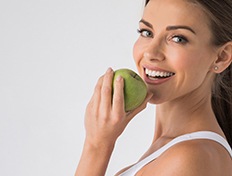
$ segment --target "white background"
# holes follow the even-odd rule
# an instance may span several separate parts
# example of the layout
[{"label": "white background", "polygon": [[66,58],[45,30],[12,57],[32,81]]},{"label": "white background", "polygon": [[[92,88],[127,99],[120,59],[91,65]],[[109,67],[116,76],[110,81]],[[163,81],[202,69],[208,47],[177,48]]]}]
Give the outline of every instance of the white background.
[{"label": "white background", "polygon": [[[85,133],[83,123],[85,108],[92,94],[96,81],[110,66],[114,69],[125,67],[135,70],[132,54],[133,44],[138,36],[136,32],[143,8],[144,0],[25,0],[1,0],[0,5],[0,176],[63,176],[74,175],[76,167],[80,157]],[[118,141],[106,174],[111,176],[122,168],[137,161],[147,148],[152,140],[154,123],[154,107],[149,105],[147,109],[139,114],[130,124]]]}]

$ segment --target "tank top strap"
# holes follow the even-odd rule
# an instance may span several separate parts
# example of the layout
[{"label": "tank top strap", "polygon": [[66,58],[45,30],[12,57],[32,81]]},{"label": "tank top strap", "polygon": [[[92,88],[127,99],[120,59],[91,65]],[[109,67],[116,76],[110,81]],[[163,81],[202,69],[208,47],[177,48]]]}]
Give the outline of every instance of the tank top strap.
[{"label": "tank top strap", "polygon": [[122,176],[132,176],[136,174],[139,170],[147,164],[159,157],[159,156],[171,147],[178,143],[191,140],[201,139],[205,139],[212,140],[220,144],[227,150],[231,157],[232,157],[232,151],[230,146],[227,141],[223,137],[218,134],[214,132],[208,131],[197,131],[199,132],[195,132],[187,134],[182,135],[175,138],[153,153],[144,159],[137,163],[127,170],[121,174],[119,175]]}]

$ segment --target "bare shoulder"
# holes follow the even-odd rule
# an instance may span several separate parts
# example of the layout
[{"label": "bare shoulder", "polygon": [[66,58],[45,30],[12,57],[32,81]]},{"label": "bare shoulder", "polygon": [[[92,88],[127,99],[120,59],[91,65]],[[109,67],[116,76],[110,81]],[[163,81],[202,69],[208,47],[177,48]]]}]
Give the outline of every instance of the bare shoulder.
[{"label": "bare shoulder", "polygon": [[203,176],[207,175],[214,176],[232,176],[232,160],[228,152],[219,144],[213,141],[207,140],[193,140],[191,141],[187,141],[179,143],[172,147],[164,153],[157,159],[149,164],[144,168],[143,175],[149,176],[151,175],[168,176],[172,175],[173,176]]}]

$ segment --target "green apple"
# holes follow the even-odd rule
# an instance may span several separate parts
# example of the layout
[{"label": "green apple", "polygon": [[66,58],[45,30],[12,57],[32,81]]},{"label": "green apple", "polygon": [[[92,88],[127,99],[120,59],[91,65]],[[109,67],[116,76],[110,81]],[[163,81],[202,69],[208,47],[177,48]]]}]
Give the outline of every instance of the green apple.
[{"label": "green apple", "polygon": [[126,68],[124,69],[119,69],[114,72],[113,85],[113,91],[116,78],[120,75],[124,80],[124,93],[125,111],[127,112],[132,110],[138,107],[138,106],[142,104],[146,97],[147,93],[147,87],[143,80],[138,74],[131,70]]}]

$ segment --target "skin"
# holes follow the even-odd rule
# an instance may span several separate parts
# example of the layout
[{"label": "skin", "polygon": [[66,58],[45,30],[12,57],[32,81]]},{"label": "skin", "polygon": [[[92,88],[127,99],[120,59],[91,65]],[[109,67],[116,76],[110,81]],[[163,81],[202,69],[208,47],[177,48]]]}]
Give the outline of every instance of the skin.
[{"label": "skin", "polygon": [[[212,33],[209,26],[209,20],[199,7],[182,0],[151,0],[145,8],[142,20],[139,24],[139,28],[143,31],[134,46],[134,58],[138,71],[143,79],[147,82],[149,93],[144,103],[137,109],[129,113],[125,113],[124,109],[123,94],[123,79],[119,76],[115,87],[115,95],[111,97],[111,87],[113,75],[112,69],[108,69],[106,73],[99,79],[92,97],[86,109],[85,121],[86,133],[86,137],[81,158],[76,172],[76,176],[103,176],[105,172],[117,139],[134,116],[145,108],[148,101],[153,104],[156,104],[156,123],[153,140],[151,146],[141,158],[142,159],[149,155],[176,137],[180,135],[197,131],[213,131],[225,137],[217,122],[211,106],[211,88],[215,74],[219,73],[226,69],[231,63],[232,59],[232,42],[229,42],[220,47],[216,47],[211,44],[212,38]],[[232,161],[227,151],[219,144],[213,141],[207,140],[194,140],[177,144],[168,150],[158,158],[148,164],[139,171],[135,176],[151,176],[155,175],[164,176],[203,176],[207,175],[216,176],[232,176]],[[150,82],[145,73],[144,68],[152,70],[160,69],[175,73],[176,74],[163,83]],[[213,69],[215,65],[219,67],[218,71]],[[125,170],[124,168],[117,175]]]}]

